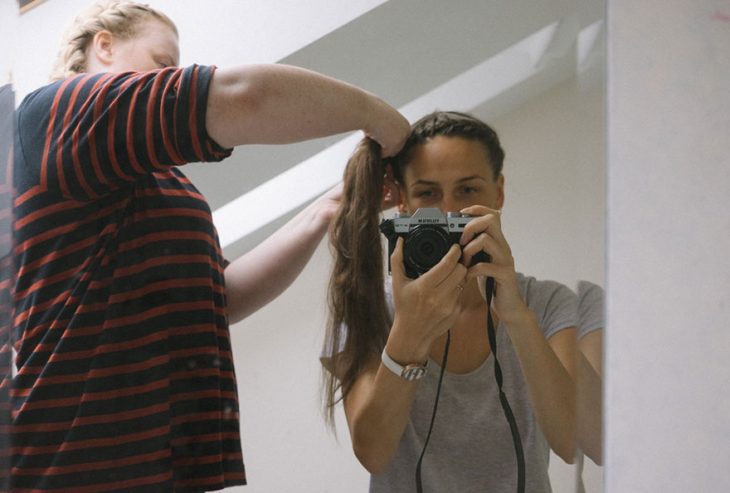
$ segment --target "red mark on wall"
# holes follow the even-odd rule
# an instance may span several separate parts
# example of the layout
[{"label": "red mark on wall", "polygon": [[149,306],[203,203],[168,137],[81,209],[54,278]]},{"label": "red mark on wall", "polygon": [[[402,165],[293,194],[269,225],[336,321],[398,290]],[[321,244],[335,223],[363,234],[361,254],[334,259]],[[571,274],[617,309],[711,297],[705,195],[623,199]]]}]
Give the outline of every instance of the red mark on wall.
[{"label": "red mark on wall", "polygon": [[730,14],[718,11],[715,11],[711,17],[712,20],[715,20],[730,23]]}]

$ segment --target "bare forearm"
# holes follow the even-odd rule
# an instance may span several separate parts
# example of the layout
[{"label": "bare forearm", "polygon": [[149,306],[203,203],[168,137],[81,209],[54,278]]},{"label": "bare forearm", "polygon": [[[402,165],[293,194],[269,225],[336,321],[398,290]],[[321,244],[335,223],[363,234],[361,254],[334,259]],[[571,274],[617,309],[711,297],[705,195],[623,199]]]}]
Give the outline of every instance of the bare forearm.
[{"label": "bare forearm", "polygon": [[[575,450],[575,384],[571,374],[545,338],[539,328],[534,316],[530,313],[519,325],[509,326],[509,334],[517,353],[527,384],[529,394],[536,418],[552,449],[568,463],[573,463]],[[575,329],[566,329],[557,334],[566,341]]]},{"label": "bare forearm", "polygon": [[355,130],[371,131],[381,117],[392,118],[392,109],[372,94],[342,81],[314,72],[292,66],[276,65],[254,65],[218,69],[211,83],[208,102],[207,125],[209,134],[220,144],[227,147],[250,143],[267,144],[289,143]]},{"label": "bare forearm", "polygon": [[579,351],[577,357],[577,435],[578,443],[582,451],[598,465],[602,465],[602,383],[599,375],[586,357]]},{"label": "bare forearm", "polygon": [[412,404],[418,381],[407,381],[395,375],[378,362],[373,362],[369,369],[355,384],[345,400],[345,408],[354,452],[358,459],[367,470],[375,475],[385,469],[395,453],[409,419]]},{"label": "bare forearm", "polygon": [[303,210],[289,222],[252,250],[230,264],[225,270],[229,322],[232,324],[243,319],[267,304],[278,296],[291,285],[306,265],[327,231],[329,219],[322,207],[322,203],[317,201]]}]

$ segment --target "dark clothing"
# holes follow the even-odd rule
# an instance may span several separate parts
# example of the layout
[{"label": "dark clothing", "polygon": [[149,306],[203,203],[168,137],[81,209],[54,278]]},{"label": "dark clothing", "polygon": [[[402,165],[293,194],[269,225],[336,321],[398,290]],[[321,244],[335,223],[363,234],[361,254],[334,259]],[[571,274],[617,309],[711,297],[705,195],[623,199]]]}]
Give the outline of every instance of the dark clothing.
[{"label": "dark clothing", "polygon": [[176,166],[196,161],[220,161],[231,154],[208,137],[205,125],[207,94],[214,67],[193,67],[124,74],[84,74],[50,84],[29,95],[18,108],[15,168],[15,257],[18,269],[13,326],[18,369],[11,386],[13,491],[52,489],[73,492],[213,490],[246,482],[240,443],[237,391],[226,312],[223,257],[207,202]]}]

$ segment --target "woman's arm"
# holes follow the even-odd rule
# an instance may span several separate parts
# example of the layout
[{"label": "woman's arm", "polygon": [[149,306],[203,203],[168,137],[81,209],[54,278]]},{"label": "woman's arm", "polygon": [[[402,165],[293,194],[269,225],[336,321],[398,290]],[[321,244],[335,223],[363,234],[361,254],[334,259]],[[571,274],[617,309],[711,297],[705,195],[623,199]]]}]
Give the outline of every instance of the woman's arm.
[{"label": "woman's arm", "polygon": [[354,453],[363,466],[373,475],[383,472],[394,455],[409,419],[411,408],[419,380],[408,381],[396,375],[383,366],[379,358],[373,358],[355,382],[344,400],[344,409],[350,433]]},{"label": "woman's arm", "polygon": [[338,206],[342,188],[341,184],[331,189],[304,209],[282,227],[251,251],[229,264],[225,270],[226,287],[229,323],[233,324],[245,318],[264,306],[285,291],[302,271],[320,243]]},{"label": "woman's arm", "polygon": [[519,291],[511,249],[502,233],[500,215],[497,211],[480,206],[472,206],[460,212],[480,217],[467,224],[461,241],[464,246],[464,261],[468,266],[472,257],[478,252],[483,250],[491,256],[491,262],[477,264],[469,269],[469,277],[486,276],[495,278],[495,294],[491,305],[501,322],[505,323],[526,381],[530,400],[538,423],[552,449],[568,463],[574,462],[575,446],[575,373],[576,329],[572,327],[561,330],[546,340],[534,314],[526,305]]},{"label": "woman's arm", "polygon": [[[456,287],[465,280],[466,268],[459,262],[460,250],[454,245],[437,265],[417,279],[407,279],[403,265],[403,239],[399,238],[391,260],[395,317],[385,348],[390,357],[402,366],[427,360],[433,342],[450,328],[458,315],[460,289]],[[355,382],[344,399],[344,406],[355,454],[366,469],[375,474],[383,471],[394,455],[408,420],[418,381],[405,380],[384,366],[379,358],[373,358]]]},{"label": "woman's arm", "polygon": [[602,376],[603,328],[589,332],[577,341],[578,348],[576,361],[577,405],[577,433],[578,443],[582,451],[598,465],[602,465],[602,439],[603,415]]},{"label": "woman's arm", "polygon": [[209,135],[222,146],[229,147],[244,144],[273,144],[288,143],[360,129],[382,146],[384,156],[395,154],[402,146],[410,129],[407,120],[393,108],[374,95],[350,84],[315,72],[292,66],[272,64],[268,65],[251,65],[232,68],[221,68],[216,71],[209,90],[206,123]]},{"label": "woman's arm", "polygon": [[576,328],[570,328],[561,330],[546,340],[533,314],[529,312],[522,323],[507,324],[508,331],[516,351],[527,384],[530,400],[538,423],[552,449],[567,463],[573,463],[575,456],[576,437],[575,364],[575,346]]}]

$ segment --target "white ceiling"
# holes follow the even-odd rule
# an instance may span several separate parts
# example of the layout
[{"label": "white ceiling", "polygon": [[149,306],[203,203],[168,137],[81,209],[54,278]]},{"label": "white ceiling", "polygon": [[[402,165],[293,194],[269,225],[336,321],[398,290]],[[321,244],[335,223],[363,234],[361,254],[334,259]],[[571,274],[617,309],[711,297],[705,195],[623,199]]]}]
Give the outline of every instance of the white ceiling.
[{"label": "white ceiling", "polygon": [[[489,121],[576,74],[578,67],[577,54],[590,50],[576,46],[579,33],[603,18],[603,2],[599,0],[578,2],[574,0],[521,0],[499,1],[471,0],[391,0],[375,7],[279,61],[316,70],[358,85],[375,93],[413,119],[436,108],[471,111]],[[228,258],[234,258],[248,250],[283,223],[309,199],[325,190],[337,181],[358,134],[336,147],[343,135],[287,146],[246,146],[236,149],[233,156],[222,163],[189,165],[184,170],[210,201]],[[270,184],[278,193],[274,195],[248,195],[254,207],[226,211],[223,207],[303,162],[309,167],[299,172],[317,178],[307,183],[296,177],[287,184]],[[294,204],[283,204],[284,198],[296,197]]]}]

